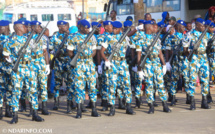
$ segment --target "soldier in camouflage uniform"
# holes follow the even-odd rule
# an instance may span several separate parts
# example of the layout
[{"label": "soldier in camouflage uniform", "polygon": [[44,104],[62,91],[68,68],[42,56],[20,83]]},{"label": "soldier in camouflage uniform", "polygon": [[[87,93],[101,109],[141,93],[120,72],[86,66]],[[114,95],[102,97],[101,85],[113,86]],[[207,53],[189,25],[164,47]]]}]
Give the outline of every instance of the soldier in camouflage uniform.
[{"label": "soldier in camouflage uniform", "polygon": [[[144,79],[144,75],[145,77],[146,87],[145,92],[146,90],[147,101],[150,108],[148,112],[149,114],[153,114],[154,112],[154,104],[153,106],[154,97],[153,92],[154,94],[154,88],[156,88],[162,101],[163,107],[163,111],[166,112],[171,112],[167,105],[167,97],[164,85],[163,75],[166,73],[166,67],[163,55],[161,51],[161,45],[159,40],[158,40],[152,50],[154,50],[153,51],[149,58],[147,58],[145,67],[141,72],[141,68],[139,66],[138,68],[138,77],[139,75],[140,79]],[[137,59],[138,65],[140,65],[141,61],[141,55],[143,55],[143,56],[147,53],[146,51],[147,49],[151,44],[153,40],[153,21],[147,21],[144,23],[145,29],[145,33],[146,37],[144,40],[140,40],[136,46],[137,55]],[[163,70],[162,72],[162,67],[160,61],[162,62],[163,66]]]},{"label": "soldier in camouflage uniform", "polygon": [[[31,53],[31,51],[29,45],[26,49],[24,56],[20,61],[17,72],[13,71],[12,72],[11,71],[14,88],[12,91],[12,100],[11,104],[13,108],[13,118],[10,123],[13,124],[18,122],[18,118],[19,100],[20,96],[24,81],[25,81],[27,89],[29,89],[30,96],[32,104],[33,113],[32,120],[39,121],[44,121],[37,113],[38,105],[38,101],[37,90],[35,90],[37,86],[37,83],[34,78],[35,76],[34,72],[30,71]],[[18,52],[23,46],[26,41],[26,37],[22,35],[28,31],[24,25],[25,21],[17,21],[15,22],[14,23],[14,29],[16,33],[16,35],[5,44],[3,54],[5,57],[7,62],[11,64],[12,64],[12,67],[16,61],[18,57]]]},{"label": "soldier in camouflage uniform", "polygon": [[[202,101],[201,108],[208,109],[210,109],[210,105],[209,107],[207,103],[207,98],[209,82],[209,64],[206,52],[207,43],[208,39],[206,34],[200,42],[200,46],[197,51],[198,52],[194,52],[193,56],[190,62],[189,63],[189,90],[187,91],[190,96],[190,110],[195,110],[196,108],[195,106],[194,93],[195,95],[196,81],[199,74],[200,78],[202,85],[201,89],[202,97]],[[205,25],[204,27],[205,22],[203,19],[199,18],[196,21],[196,28],[189,34],[191,35],[186,36],[184,40],[183,41],[184,52],[188,57],[188,47],[190,50],[194,49],[195,43],[198,39],[202,33],[205,29]]]},{"label": "soldier in camouflage uniform", "polygon": [[0,121],[3,117],[3,105],[4,95],[6,96],[6,100],[5,104],[6,106],[5,113],[5,117],[12,117],[11,108],[10,104],[11,106],[12,89],[12,84],[10,72],[8,72],[8,70],[9,68],[4,60],[3,53],[2,55],[3,49],[3,47],[6,42],[10,39],[12,35],[8,32],[10,32],[9,27],[9,21],[3,20],[1,20],[0,23],[0,43],[1,47],[0,58],[0,76],[1,74],[0,81]]},{"label": "soldier in camouflage uniform", "polygon": [[[183,34],[185,30],[186,24],[184,21],[178,19],[176,29],[177,32],[175,32],[175,29],[170,27],[173,27],[170,25],[167,26],[167,32],[169,28],[171,28],[171,29],[170,33],[165,42],[166,46],[166,55],[165,53],[166,59],[166,63],[167,69],[170,73],[171,71],[171,83],[170,92],[172,96],[171,105],[172,106],[176,105],[176,95],[177,83],[179,79],[181,72],[181,60],[183,60],[181,55],[180,54],[183,50],[182,44],[180,50],[176,50],[178,46],[182,43],[183,36],[184,36]],[[169,60],[172,54],[177,51],[179,51],[176,53],[180,55],[173,55],[172,61],[172,67]]]},{"label": "soldier in camouflage uniform", "polygon": [[[208,50],[207,55],[208,53],[209,65],[211,75],[211,77],[214,76],[215,78],[215,48],[214,50],[215,46],[215,41],[213,41],[212,44],[212,46],[210,50]],[[207,20],[206,23],[208,26],[210,23],[210,26],[207,33],[207,36],[209,40],[208,41],[210,41],[210,39],[214,36],[214,32],[215,24],[209,20]],[[212,96],[211,97],[210,86],[209,88],[209,92],[207,96],[207,99],[208,103],[213,103]]]},{"label": "soldier in camouflage uniform", "polygon": [[[61,52],[59,56],[56,59],[54,65],[54,74],[55,80],[54,97],[54,105],[53,110],[58,110],[59,106],[59,91],[62,84],[63,77],[65,82],[67,87],[67,91],[71,91],[70,88],[71,88],[70,83],[69,81],[68,83],[69,76],[71,72],[69,63],[70,59],[66,51],[67,51],[67,47],[65,44],[64,47]],[[66,33],[67,31],[68,33],[68,27],[67,23],[69,22],[62,21],[58,21],[57,23],[59,30],[59,32],[56,32],[52,37],[50,40],[50,44],[49,49],[52,50],[51,53],[55,53],[58,49]],[[72,99],[72,93],[68,93],[67,101],[68,105],[73,106]],[[69,113],[70,113],[69,109],[68,112]]]},{"label": "soldier in camouflage uniform", "polygon": [[[97,97],[96,80],[96,74],[95,65],[93,62],[93,58],[96,54],[96,44],[91,38],[87,44],[85,45],[88,47],[85,47],[84,52],[85,56],[81,53],[77,60],[77,66],[73,68],[74,78],[73,82],[75,90],[75,99],[77,106],[77,113],[76,118],[82,118],[82,110],[84,99],[86,85],[86,83],[89,89],[89,96],[92,103],[92,111],[91,116],[96,117],[100,117],[101,115],[97,113],[96,106]],[[86,37],[89,32],[90,24],[87,20],[81,20],[80,25],[80,31],[74,36],[68,39],[68,45],[67,49],[70,57],[72,58],[78,51],[78,46],[82,44]]]},{"label": "soldier in camouflage uniform", "polygon": [[120,49],[118,53],[119,54],[114,54],[113,60],[111,61],[108,60],[104,53],[106,51],[104,50],[108,50],[106,52],[107,56],[111,54],[113,52],[114,46],[115,44],[116,46],[118,41],[122,35],[121,31],[122,25],[122,23],[118,21],[114,21],[116,22],[112,22],[113,28],[113,34],[112,36],[108,36],[108,40],[104,43],[102,44],[101,55],[102,57],[105,61],[105,68],[108,69],[109,69],[109,77],[108,75],[109,82],[108,87],[110,91],[109,96],[109,102],[111,106],[109,116],[114,116],[115,114],[115,94],[117,86],[119,86],[118,83],[121,86],[125,95],[126,101],[126,114],[131,114],[131,115],[135,114],[131,107],[132,95],[130,83],[130,77],[128,65],[125,58],[125,53],[127,48],[129,44],[126,39],[124,40],[122,44],[118,44],[120,45]]}]

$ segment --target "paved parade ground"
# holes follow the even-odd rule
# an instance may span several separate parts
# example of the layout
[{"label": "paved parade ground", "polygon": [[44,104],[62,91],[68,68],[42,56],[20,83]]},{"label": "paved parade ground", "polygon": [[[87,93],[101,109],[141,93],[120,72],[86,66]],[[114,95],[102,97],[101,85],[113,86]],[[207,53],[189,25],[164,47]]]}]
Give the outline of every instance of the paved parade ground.
[{"label": "paved parade ground", "polygon": [[[66,134],[74,134],[81,133],[79,134],[112,133],[128,133],[132,134],[145,133],[162,133],[164,134],[169,133],[178,134],[176,133],[197,134],[215,134],[215,104],[210,104],[213,108],[209,110],[205,110],[200,108],[201,100],[200,90],[197,90],[196,97],[196,110],[192,111],[188,110],[190,105],[185,104],[186,93],[177,93],[178,104],[174,107],[170,107],[173,113],[166,113],[162,112],[161,100],[156,99],[160,106],[155,109],[155,114],[151,115],[147,114],[148,108],[145,99],[145,97],[143,98],[144,102],[140,109],[134,109],[137,115],[129,115],[125,114],[125,110],[120,110],[116,109],[116,115],[113,117],[108,117],[107,115],[110,111],[104,112],[100,112],[102,106],[98,106],[99,113],[101,113],[101,117],[96,118],[89,115],[92,113],[83,113],[82,119],[75,119],[76,112],[72,114],[66,115],[66,97],[61,97],[60,109],[57,111],[49,110],[52,114],[51,116],[47,116],[41,115],[46,121],[41,123],[31,121],[31,117],[27,117],[28,111],[23,113],[19,113],[19,120],[18,124],[13,125],[9,124],[10,118],[4,118],[0,122],[0,134],[9,133],[41,133]],[[212,96],[215,100],[215,90],[213,87],[212,92]],[[53,100],[51,100],[48,107],[51,109],[53,105]],[[133,99],[133,107],[135,103],[135,99]],[[100,105],[100,98],[97,104]]]}]

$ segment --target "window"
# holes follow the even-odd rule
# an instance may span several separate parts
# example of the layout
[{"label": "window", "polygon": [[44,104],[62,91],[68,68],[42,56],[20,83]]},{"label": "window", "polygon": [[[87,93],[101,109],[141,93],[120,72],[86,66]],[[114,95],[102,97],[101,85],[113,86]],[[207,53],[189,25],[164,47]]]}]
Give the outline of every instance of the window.
[{"label": "window", "polygon": [[24,14],[18,14],[18,19],[25,18],[26,18],[26,14],[22,13]]},{"label": "window", "polygon": [[7,20],[11,23],[12,22],[13,14],[8,13],[4,13],[3,15],[3,19],[6,20]]},{"label": "window", "polygon": [[163,1],[163,11],[176,11],[180,10],[180,0],[167,0]]},{"label": "window", "polygon": [[71,14],[58,14],[58,20],[71,20]]},{"label": "window", "polygon": [[147,10],[146,8],[147,12],[151,13],[154,12],[162,12],[162,4],[163,0],[146,0],[146,2]]},{"label": "window", "polygon": [[96,7],[89,7],[89,12],[92,13],[96,13]]},{"label": "window", "polygon": [[42,21],[53,21],[54,19],[53,14],[42,14]]},{"label": "window", "polygon": [[37,20],[37,15],[30,15],[31,21],[37,21],[38,19]]}]

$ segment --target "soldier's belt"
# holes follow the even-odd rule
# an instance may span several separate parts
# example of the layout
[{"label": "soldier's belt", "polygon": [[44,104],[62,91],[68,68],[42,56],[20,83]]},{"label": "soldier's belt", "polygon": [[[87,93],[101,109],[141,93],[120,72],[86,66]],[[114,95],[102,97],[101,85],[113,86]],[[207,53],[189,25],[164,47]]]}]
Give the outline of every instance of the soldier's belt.
[{"label": "soldier's belt", "polygon": [[44,55],[43,54],[39,54],[39,55],[32,56],[33,59],[37,59],[43,57]]},{"label": "soldier's belt", "polygon": [[30,64],[30,61],[23,61],[21,62],[19,63],[21,64]]},{"label": "soldier's belt", "polygon": [[202,51],[204,52],[195,52],[193,53],[198,55],[199,53],[201,55],[206,54],[206,51]]},{"label": "soldier's belt", "polygon": [[113,60],[121,61],[125,60],[125,57],[113,57]]},{"label": "soldier's belt", "polygon": [[88,56],[79,56],[78,59],[89,59],[93,57],[90,55]]},{"label": "soldier's belt", "polygon": [[154,59],[158,57],[158,55],[149,55],[149,59]]}]

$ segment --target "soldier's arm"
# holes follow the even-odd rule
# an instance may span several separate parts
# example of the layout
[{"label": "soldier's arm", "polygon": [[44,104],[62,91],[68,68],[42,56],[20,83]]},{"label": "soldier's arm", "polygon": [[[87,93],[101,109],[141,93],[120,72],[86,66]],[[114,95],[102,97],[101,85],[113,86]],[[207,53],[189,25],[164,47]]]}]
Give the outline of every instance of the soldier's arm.
[{"label": "soldier's arm", "polygon": [[104,53],[106,49],[106,48],[102,46],[100,53],[102,58],[106,61],[108,61],[108,59],[106,57]]},{"label": "soldier's arm", "polygon": [[74,52],[74,45],[71,38],[69,37],[67,44],[67,50],[68,56],[72,59],[74,55],[73,50]]},{"label": "soldier's arm", "polygon": [[165,56],[166,62],[168,62],[170,57],[172,53],[171,43],[169,39],[168,38],[165,42],[166,46]]},{"label": "soldier's arm", "polygon": [[136,45],[137,58],[138,70],[139,71],[141,71],[140,65],[141,63],[141,55],[142,51],[141,46],[142,42],[140,40]]},{"label": "soldier's arm", "polygon": [[163,54],[161,50],[159,50],[159,55],[158,55],[161,61],[162,65],[166,65],[165,60],[163,56]]}]

